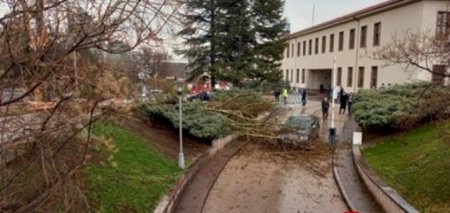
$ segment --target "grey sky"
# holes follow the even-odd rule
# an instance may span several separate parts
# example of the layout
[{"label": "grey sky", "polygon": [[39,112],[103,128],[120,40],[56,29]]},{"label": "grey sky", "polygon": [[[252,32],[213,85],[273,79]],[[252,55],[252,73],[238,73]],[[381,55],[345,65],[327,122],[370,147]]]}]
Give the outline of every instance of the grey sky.
[{"label": "grey sky", "polygon": [[298,31],[312,26],[312,18],[313,4],[315,8],[314,24],[319,24],[328,20],[339,17],[346,14],[386,1],[387,0],[285,0],[285,17],[287,17],[291,25],[291,32]]}]

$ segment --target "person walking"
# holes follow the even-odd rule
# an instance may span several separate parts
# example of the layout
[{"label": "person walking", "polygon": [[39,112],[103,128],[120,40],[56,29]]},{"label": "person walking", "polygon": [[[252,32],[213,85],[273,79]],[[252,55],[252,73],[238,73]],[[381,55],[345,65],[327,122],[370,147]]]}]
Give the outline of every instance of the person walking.
[{"label": "person walking", "polygon": [[343,88],[344,87],[341,87],[339,93],[338,92],[338,97],[337,97],[340,101],[340,99],[343,95],[345,92]]},{"label": "person walking", "polygon": [[306,105],[306,95],[307,97],[306,89],[304,89],[301,94],[301,99],[303,107],[304,106]]},{"label": "person walking", "polygon": [[348,98],[348,96],[344,91],[340,97],[340,106],[339,113],[340,115],[342,111],[342,114],[345,114],[345,110],[347,106]]},{"label": "person walking", "polygon": [[328,113],[329,105],[328,99],[329,98],[325,97],[322,102],[321,104],[322,108],[323,118],[324,122],[328,117]]},{"label": "person walking", "polygon": [[282,94],[284,102],[284,105],[287,105],[288,93],[287,89],[285,88],[284,87]]},{"label": "person walking", "polygon": [[278,90],[274,92],[275,101],[278,105],[279,101],[280,91]]},{"label": "person walking", "polygon": [[348,105],[347,103],[348,109],[348,116],[351,117],[352,111],[352,105],[354,101],[354,99],[353,94],[350,94],[348,100]]}]

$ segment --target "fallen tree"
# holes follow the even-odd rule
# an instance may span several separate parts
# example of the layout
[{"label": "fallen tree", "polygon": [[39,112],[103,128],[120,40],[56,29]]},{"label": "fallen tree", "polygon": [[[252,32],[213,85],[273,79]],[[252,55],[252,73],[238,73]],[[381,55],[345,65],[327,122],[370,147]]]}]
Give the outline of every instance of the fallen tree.
[{"label": "fallen tree", "polygon": [[[274,140],[275,136],[274,126],[275,128],[279,125],[276,120],[276,116],[272,116],[262,119],[257,116],[270,111],[275,106],[271,102],[265,99],[257,92],[246,90],[233,90],[229,91],[219,91],[211,93],[211,101],[204,103],[199,101],[183,102],[183,128],[193,136],[209,140],[219,138],[231,133],[256,137],[270,138]],[[143,103],[138,107],[147,117],[154,121],[159,120],[164,120],[169,122],[174,128],[178,128],[178,108],[177,104],[157,104]]]}]

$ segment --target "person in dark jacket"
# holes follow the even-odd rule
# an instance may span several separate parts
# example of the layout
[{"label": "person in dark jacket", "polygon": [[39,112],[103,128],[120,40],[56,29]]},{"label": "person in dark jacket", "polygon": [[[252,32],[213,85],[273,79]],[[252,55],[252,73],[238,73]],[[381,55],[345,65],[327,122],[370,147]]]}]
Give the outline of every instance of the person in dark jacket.
[{"label": "person in dark jacket", "polygon": [[274,92],[275,101],[278,105],[279,102],[279,99],[281,92],[278,90]]},{"label": "person in dark jacket", "polygon": [[301,94],[301,99],[303,107],[304,106],[306,105],[306,95],[307,97],[306,89],[304,89]]},{"label": "person in dark jacket", "polygon": [[327,97],[325,97],[322,102],[321,104],[322,106],[323,119],[324,121],[328,118],[328,114],[329,104]]},{"label": "person in dark jacket", "polygon": [[345,92],[342,86],[340,90],[338,93],[338,97],[337,97],[340,101],[340,99],[343,95]]},{"label": "person in dark jacket", "polygon": [[345,114],[345,110],[347,106],[348,96],[345,92],[343,93],[342,94],[340,98],[340,106],[339,113],[340,115],[342,111],[342,114]]}]

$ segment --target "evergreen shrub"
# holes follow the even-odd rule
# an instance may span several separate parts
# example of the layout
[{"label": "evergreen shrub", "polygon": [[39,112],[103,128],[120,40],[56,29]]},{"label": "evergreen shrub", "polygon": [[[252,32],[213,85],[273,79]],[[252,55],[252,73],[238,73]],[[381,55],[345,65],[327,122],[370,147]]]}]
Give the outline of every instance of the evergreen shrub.
[{"label": "evergreen shrub", "polygon": [[356,101],[353,107],[353,114],[355,119],[362,127],[373,128],[404,129],[409,129],[421,123],[449,117],[450,103],[450,87],[439,85],[427,82],[416,82],[402,85],[396,85],[389,89],[375,90],[360,90],[356,96]]}]

